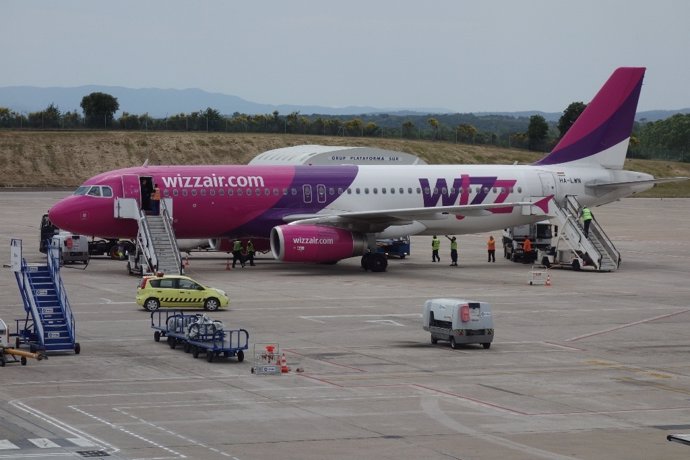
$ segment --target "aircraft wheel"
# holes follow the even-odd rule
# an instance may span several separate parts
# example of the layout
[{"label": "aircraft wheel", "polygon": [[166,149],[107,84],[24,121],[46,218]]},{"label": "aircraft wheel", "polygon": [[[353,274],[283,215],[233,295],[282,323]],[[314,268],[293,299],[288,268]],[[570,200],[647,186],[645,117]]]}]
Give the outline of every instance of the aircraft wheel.
[{"label": "aircraft wheel", "polygon": [[367,253],[362,256],[361,261],[361,267],[367,271],[370,269],[370,260],[372,256],[372,254],[371,253]]},{"label": "aircraft wheel", "polygon": [[387,258],[384,254],[380,254],[376,253],[370,258],[370,262],[369,267],[372,272],[385,272],[388,264]]}]

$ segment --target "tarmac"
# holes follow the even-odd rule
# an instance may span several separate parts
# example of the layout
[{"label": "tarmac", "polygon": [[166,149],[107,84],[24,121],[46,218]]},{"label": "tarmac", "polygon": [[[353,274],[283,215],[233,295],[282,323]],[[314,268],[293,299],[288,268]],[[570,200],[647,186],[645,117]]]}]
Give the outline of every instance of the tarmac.
[{"label": "tarmac", "polygon": [[[499,248],[495,263],[486,263],[486,234],[459,236],[459,267],[450,267],[448,240],[441,238],[441,263],[431,263],[431,237],[413,237],[410,257],[390,261],[387,273],[364,273],[357,257],[334,265],[282,264],[263,255],[255,266],[226,271],[227,254],[192,252],[187,274],[205,284],[227,290],[231,300],[230,310],[211,314],[228,328],[247,328],[251,345],[242,363],[231,357],[210,362],[153,340],[150,315],[134,302],[138,279],[127,275],[124,262],[95,257],[88,266],[64,266],[62,274],[75,316],[81,353],[52,354],[49,359],[0,367],[0,458],[217,459],[513,459],[689,459],[690,446],[667,441],[668,434],[690,433],[690,241],[685,237],[690,226],[690,199],[627,199],[594,209],[594,215],[622,254],[621,269],[610,273],[550,269],[551,286],[529,285],[532,267],[504,259]],[[433,297],[454,297],[486,301],[494,307],[495,339],[489,350],[470,344],[453,351],[444,341],[433,346],[421,325],[422,302]],[[40,216],[66,192],[0,192],[1,209],[0,236],[4,264],[9,264],[10,238],[21,238],[27,262],[45,261],[38,251]],[[15,331],[15,319],[26,317],[13,272],[4,267],[0,273],[0,317]],[[278,345],[292,371],[281,375],[254,375],[250,370],[266,344]],[[491,232],[500,243],[500,231]]]}]

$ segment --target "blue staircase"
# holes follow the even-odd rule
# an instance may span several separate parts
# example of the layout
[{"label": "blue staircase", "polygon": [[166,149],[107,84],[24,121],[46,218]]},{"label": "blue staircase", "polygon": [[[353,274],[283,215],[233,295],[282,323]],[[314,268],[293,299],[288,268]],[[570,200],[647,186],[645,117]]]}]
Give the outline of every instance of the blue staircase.
[{"label": "blue staircase", "polygon": [[52,247],[47,252],[47,265],[33,264],[27,264],[25,260],[21,258],[21,270],[15,272],[27,317],[22,320],[17,320],[17,345],[28,344],[32,351],[42,350],[46,352],[57,351],[74,351],[77,355],[80,351],[80,345],[75,340],[75,323],[60,274],[59,252]]}]

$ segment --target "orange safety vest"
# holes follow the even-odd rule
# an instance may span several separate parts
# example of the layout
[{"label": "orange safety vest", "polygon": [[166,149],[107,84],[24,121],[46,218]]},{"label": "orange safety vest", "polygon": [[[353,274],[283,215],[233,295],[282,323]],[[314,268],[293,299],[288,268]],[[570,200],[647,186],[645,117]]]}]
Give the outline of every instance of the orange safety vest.
[{"label": "orange safety vest", "polygon": [[495,250],[495,239],[489,239],[487,242],[488,251],[489,250]]},{"label": "orange safety vest", "polygon": [[159,188],[155,188],[151,196],[151,199],[155,201],[159,201],[160,199],[160,190]]},{"label": "orange safety vest", "polygon": [[525,239],[523,243],[523,250],[526,252],[528,252],[532,250],[532,245],[530,240],[529,239]]}]

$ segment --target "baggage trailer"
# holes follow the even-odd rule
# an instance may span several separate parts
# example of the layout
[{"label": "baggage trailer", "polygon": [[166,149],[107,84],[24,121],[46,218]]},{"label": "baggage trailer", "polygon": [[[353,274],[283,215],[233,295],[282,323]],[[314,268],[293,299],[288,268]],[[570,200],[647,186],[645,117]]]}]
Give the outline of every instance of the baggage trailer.
[{"label": "baggage trailer", "polygon": [[194,314],[186,314],[181,310],[169,310],[165,311],[157,310],[151,313],[151,327],[154,331],[154,341],[159,342],[162,337],[166,337],[167,342],[171,349],[175,349],[180,344],[186,353],[192,353],[194,358],[198,357],[200,353],[205,353],[208,362],[212,362],[214,358],[222,356],[226,358],[236,356],[239,363],[244,360],[244,350],[248,349],[249,332],[244,329],[224,330],[222,322],[211,320],[207,315],[198,313]]}]

